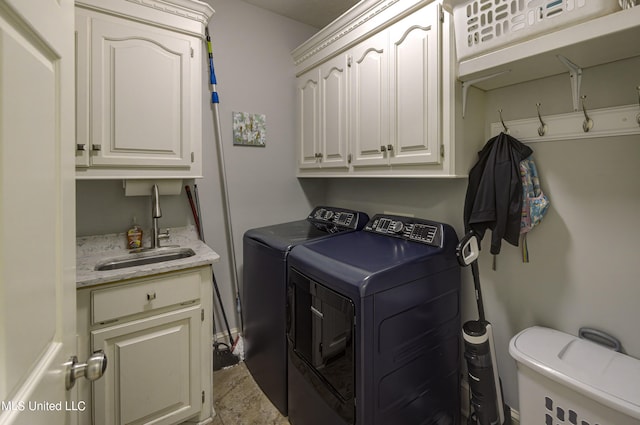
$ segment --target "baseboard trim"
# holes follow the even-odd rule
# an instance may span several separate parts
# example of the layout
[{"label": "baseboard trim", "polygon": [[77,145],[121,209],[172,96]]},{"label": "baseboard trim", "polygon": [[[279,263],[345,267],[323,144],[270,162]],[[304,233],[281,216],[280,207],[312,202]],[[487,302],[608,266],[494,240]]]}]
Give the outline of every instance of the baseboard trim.
[{"label": "baseboard trim", "polygon": [[[212,341],[215,341],[227,343],[229,338],[228,332],[224,331],[225,332],[218,332],[212,336]],[[234,328],[230,330],[233,338],[234,343],[235,342],[240,334],[239,330],[236,328]]]}]

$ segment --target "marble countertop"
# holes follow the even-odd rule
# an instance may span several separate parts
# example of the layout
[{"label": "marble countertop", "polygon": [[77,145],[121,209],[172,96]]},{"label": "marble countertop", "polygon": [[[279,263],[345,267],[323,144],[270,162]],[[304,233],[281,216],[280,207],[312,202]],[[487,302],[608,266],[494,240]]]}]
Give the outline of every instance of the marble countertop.
[{"label": "marble countertop", "polygon": [[[177,245],[184,248],[191,248],[196,255],[186,258],[113,270],[96,271],[95,266],[100,262],[115,257],[126,255],[129,251],[126,247],[126,233],[78,237],[76,241],[76,285],[77,289],[134,278],[142,277],[210,264],[219,260],[219,255],[203,242],[199,240],[194,225],[182,228],[171,228],[169,240],[163,240],[161,246]],[[147,236],[143,241],[143,246],[149,246],[149,240]]]}]

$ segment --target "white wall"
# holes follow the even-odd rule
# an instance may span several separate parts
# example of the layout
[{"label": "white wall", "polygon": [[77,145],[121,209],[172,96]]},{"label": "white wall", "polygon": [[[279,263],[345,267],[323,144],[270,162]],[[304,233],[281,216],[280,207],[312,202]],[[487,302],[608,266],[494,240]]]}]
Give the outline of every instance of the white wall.
[{"label": "white wall", "polygon": [[[312,206],[323,199],[324,191],[318,182],[301,183],[295,177],[295,74],[290,52],[318,30],[238,0],[206,0],[216,11],[209,26],[212,39],[214,61],[220,99],[220,115],[237,264],[242,282],[242,236],[247,229],[276,223],[302,219],[308,214]],[[235,288],[231,287],[231,272],[226,230],[224,219],[218,160],[213,129],[212,109],[207,96],[204,108],[204,179],[198,183],[207,244],[221,255],[221,262],[214,268],[221,291],[231,328],[241,328],[234,309]],[[266,114],[266,148],[232,146],[232,115],[233,111]],[[219,319],[216,323],[218,332],[225,330]]]},{"label": "white wall", "polygon": [[[295,177],[295,111],[294,66],[289,52],[315,33],[316,29],[237,0],[207,0],[216,11],[209,25],[211,34],[220,103],[222,135],[238,268],[242,268],[242,235],[250,228],[305,218],[313,205],[323,202],[324,192],[321,182],[299,182]],[[240,327],[235,308],[235,289],[232,285],[228,241],[224,219],[217,151],[215,143],[209,85],[208,67],[203,61],[203,160],[204,178],[197,180],[206,243],[222,256],[214,268],[232,330]],[[151,227],[151,212],[150,197],[125,197],[121,181],[78,181],[77,186],[77,236],[125,232],[134,216],[146,232]],[[265,148],[237,147],[232,144],[232,111],[266,114],[267,140]],[[163,227],[178,227],[194,223],[186,196],[183,192],[180,196],[161,196],[162,217],[159,224]],[[218,308],[216,320],[217,332],[224,331]]]},{"label": "white wall", "polygon": [[[589,139],[531,144],[541,177],[543,189],[551,199],[551,208],[543,223],[534,229],[528,239],[531,263],[522,264],[519,249],[505,243],[497,261],[497,271],[492,271],[489,250],[484,248],[479,265],[487,318],[494,325],[498,360],[507,403],[518,409],[516,367],[508,352],[509,339],[521,330],[533,325],[548,326],[575,335],[581,326],[592,326],[608,332],[619,338],[630,355],[640,359],[640,339],[638,335],[640,288],[637,276],[638,243],[640,232],[637,222],[640,205],[640,136],[602,139]],[[328,182],[327,203],[360,209],[372,214],[385,211],[408,212],[420,217],[449,222],[462,235],[462,213],[467,180],[336,180]],[[505,120],[536,117],[535,102],[542,102],[543,114],[572,112],[571,94],[568,74],[486,92],[484,110],[468,110],[467,114],[486,114],[487,125],[498,120],[497,109],[503,108]],[[588,95],[588,107],[593,108],[633,104],[638,102],[636,89],[640,58],[585,70],[582,93]],[[463,321],[477,318],[470,269],[463,269]]]}]

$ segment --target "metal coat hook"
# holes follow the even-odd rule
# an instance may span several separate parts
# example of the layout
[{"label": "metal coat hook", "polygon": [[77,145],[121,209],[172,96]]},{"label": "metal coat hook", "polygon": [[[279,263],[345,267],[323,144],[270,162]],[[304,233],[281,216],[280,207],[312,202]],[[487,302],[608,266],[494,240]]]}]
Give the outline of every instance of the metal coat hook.
[{"label": "metal coat hook", "polygon": [[498,109],[500,120],[502,125],[504,129],[504,133],[507,134],[509,134],[509,130],[504,121],[502,115],[502,109]]},{"label": "metal coat hook", "polygon": [[541,103],[536,103],[538,117],[541,125],[538,128],[538,135],[542,137],[543,136],[544,136],[547,130],[547,126],[545,122],[543,121],[541,116],[540,109]]},{"label": "metal coat hook", "polygon": [[592,129],[593,125],[593,121],[588,115],[586,111],[585,103],[586,95],[583,95],[582,97],[581,95],[583,114],[584,112],[585,119],[583,123],[583,130],[584,132],[588,132]]}]

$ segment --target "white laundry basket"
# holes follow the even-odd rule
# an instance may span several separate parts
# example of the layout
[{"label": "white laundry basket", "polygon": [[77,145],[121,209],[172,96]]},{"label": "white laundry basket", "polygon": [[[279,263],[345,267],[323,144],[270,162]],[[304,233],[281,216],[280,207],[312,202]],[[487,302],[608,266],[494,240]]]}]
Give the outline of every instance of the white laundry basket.
[{"label": "white laundry basket", "polygon": [[453,12],[457,55],[459,60],[480,55],[516,42],[531,38],[617,11],[621,9],[616,0],[446,0],[452,6]]},{"label": "white laundry basket", "polygon": [[544,327],[533,327],[524,330],[511,339],[509,350],[511,355],[517,362],[521,425],[640,425],[640,361],[587,340]]}]

